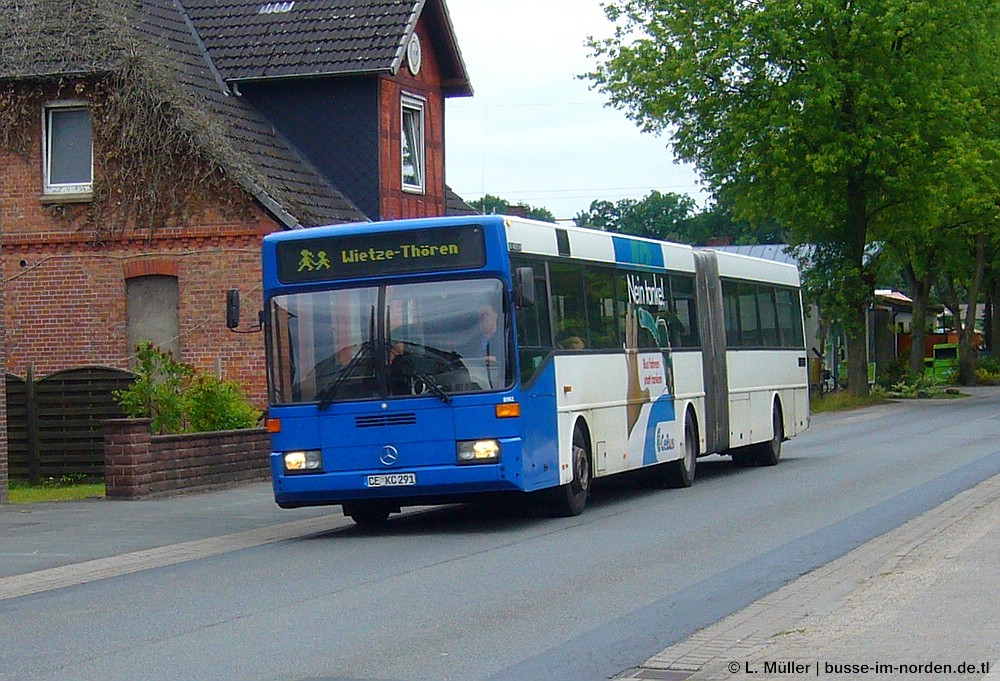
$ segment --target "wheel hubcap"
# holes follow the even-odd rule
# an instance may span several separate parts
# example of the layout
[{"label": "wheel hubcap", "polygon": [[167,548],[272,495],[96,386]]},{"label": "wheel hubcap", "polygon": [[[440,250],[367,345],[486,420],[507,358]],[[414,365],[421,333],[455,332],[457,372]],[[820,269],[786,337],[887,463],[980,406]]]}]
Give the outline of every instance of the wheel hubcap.
[{"label": "wheel hubcap", "polygon": [[587,460],[586,451],[583,447],[574,445],[573,449],[574,453],[574,487],[577,492],[582,492],[587,490],[589,486],[589,465]]}]

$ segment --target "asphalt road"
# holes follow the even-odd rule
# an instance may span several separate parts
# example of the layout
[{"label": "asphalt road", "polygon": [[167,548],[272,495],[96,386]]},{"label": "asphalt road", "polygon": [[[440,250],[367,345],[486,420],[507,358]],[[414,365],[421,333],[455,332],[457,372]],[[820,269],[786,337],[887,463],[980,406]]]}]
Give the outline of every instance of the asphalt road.
[{"label": "asphalt road", "polygon": [[726,458],[700,460],[695,486],[688,490],[652,491],[621,483],[598,488],[583,516],[570,519],[544,519],[527,510],[460,506],[394,519],[385,533],[368,534],[352,526],[0,602],[0,680],[328,680],[433,681],[605,679],[641,663],[659,650],[1000,471],[1000,392],[986,391],[963,400],[907,402],[833,416],[817,415],[809,432],[785,444],[782,463],[770,469],[735,469]]}]

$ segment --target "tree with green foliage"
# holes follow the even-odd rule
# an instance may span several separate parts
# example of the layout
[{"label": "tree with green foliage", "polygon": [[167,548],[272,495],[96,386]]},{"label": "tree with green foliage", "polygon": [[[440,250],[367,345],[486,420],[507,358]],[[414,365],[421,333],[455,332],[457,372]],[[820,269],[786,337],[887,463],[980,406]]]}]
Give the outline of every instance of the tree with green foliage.
[{"label": "tree with green foliage", "polygon": [[865,324],[874,279],[865,250],[884,225],[900,225],[895,209],[945,179],[939,172],[908,172],[926,159],[978,154],[970,118],[983,108],[986,72],[995,73],[1000,6],[995,0],[873,0],[863,3],[840,0],[749,2],[742,0],[608,0],[604,10],[615,28],[612,38],[590,41],[599,66],[587,77],[646,131],[668,131],[677,157],[695,164],[705,184],[742,219],[758,222],[770,217],[787,226],[795,243],[810,244],[816,267],[809,272],[821,306],[843,320],[848,346],[848,380],[852,393],[867,393],[867,350]]},{"label": "tree with green foliage", "polygon": [[469,202],[469,205],[482,215],[501,215],[513,213],[529,218],[549,222],[556,222],[555,214],[543,207],[534,207],[522,202],[513,204],[506,200],[491,194],[487,194],[480,198]]},{"label": "tree with green foliage", "polygon": [[579,213],[574,220],[578,225],[644,237],[678,241],[678,235],[682,232],[681,225],[693,215],[697,205],[690,196],[673,193],[664,193],[654,190],[641,200],[626,198],[613,203],[605,200],[597,200],[592,202],[588,211]]},{"label": "tree with green foliage", "polygon": [[766,244],[788,244],[786,232],[776,220],[769,218],[753,223],[746,220],[737,220],[733,215],[731,208],[717,204],[693,216],[684,223],[683,242],[692,244],[705,245],[712,239],[728,239],[731,243],[739,245]]},{"label": "tree with green foliage", "polygon": [[593,228],[695,245],[704,245],[713,239],[726,239],[737,244],[784,243],[782,231],[774,220],[766,220],[757,225],[734,219],[729,209],[715,205],[698,212],[696,202],[686,194],[664,193],[654,190],[642,199],[627,198],[614,202],[603,200],[594,200],[587,211],[581,211],[574,219],[577,225]]}]

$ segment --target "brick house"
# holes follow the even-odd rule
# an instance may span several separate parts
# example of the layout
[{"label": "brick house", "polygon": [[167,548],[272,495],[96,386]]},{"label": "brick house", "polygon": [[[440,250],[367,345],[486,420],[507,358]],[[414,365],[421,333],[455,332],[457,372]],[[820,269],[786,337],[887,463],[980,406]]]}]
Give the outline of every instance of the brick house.
[{"label": "brick house", "polygon": [[[240,380],[258,406],[265,403],[262,338],[256,334],[233,334],[224,325],[225,290],[240,289],[246,309],[256,307],[260,288],[259,244],[262,236],[273,231],[347,222],[472,212],[444,183],[445,98],[472,94],[444,0],[26,0],[0,17],[0,194],[6,371],[23,376],[30,364],[37,376],[84,364],[127,368],[136,341],[147,337],[197,367]],[[0,484],[6,472],[0,456]]]}]

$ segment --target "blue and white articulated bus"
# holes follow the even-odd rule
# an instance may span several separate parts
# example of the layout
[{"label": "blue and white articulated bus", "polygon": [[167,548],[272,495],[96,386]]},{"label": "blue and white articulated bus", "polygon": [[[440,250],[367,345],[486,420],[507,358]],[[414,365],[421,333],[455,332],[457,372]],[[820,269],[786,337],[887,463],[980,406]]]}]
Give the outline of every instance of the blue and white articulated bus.
[{"label": "blue and white articulated bus", "polygon": [[339,225],[268,235],[263,242],[264,321],[267,355],[273,484],[276,502],[284,508],[337,504],[360,525],[380,524],[404,506],[466,501],[497,493],[532,494],[557,515],[577,515],[584,509],[594,479],[640,469],[659,487],[685,487],[692,484],[698,457],[720,452],[745,465],[773,465],[779,460],[782,442],[808,427],[808,383],[798,269],[791,265],[617,234],[501,216],[464,216]]}]

